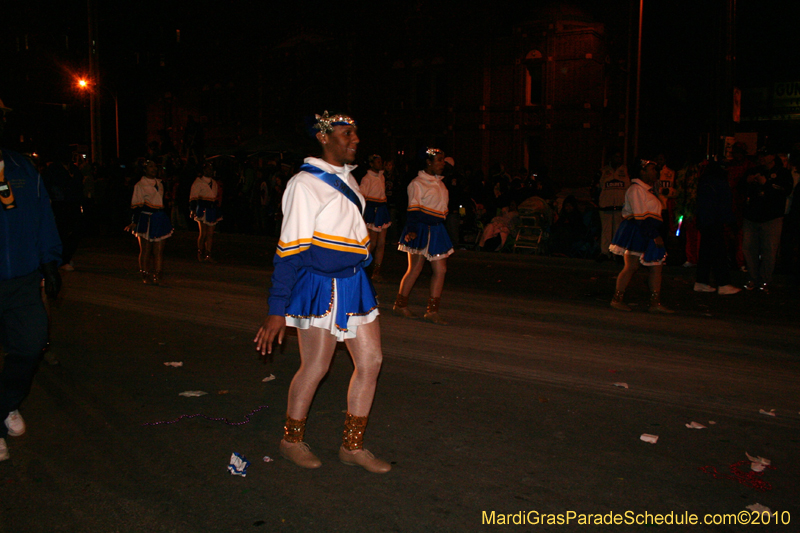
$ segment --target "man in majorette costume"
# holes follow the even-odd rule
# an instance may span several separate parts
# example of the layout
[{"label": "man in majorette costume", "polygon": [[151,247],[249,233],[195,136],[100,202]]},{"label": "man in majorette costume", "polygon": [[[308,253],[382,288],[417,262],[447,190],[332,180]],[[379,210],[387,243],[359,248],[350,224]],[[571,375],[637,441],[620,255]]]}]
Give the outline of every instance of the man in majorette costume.
[{"label": "man in majorette costume", "polygon": [[366,206],[364,212],[364,217],[370,238],[370,253],[374,255],[374,261],[371,279],[376,282],[384,281],[380,273],[384,253],[386,234],[391,223],[386,194],[383,167],[383,161],[380,155],[374,154],[367,159],[371,167],[362,179],[360,189],[366,200]]},{"label": "man in majorette costume", "polygon": [[256,348],[263,356],[272,352],[273,340],[282,345],[286,326],[297,327],[301,364],[290,385],[286,421],[280,447],[281,456],[304,468],[317,468],[322,464],[304,441],[305,426],[310,405],[319,384],[328,371],[338,341],[344,341],[351,355],[355,369],[349,386],[343,443],[339,451],[339,460],[345,464],[362,467],[371,472],[384,473],[391,469],[389,463],[376,458],[361,445],[374,396],[382,359],[377,303],[374,289],[363,269],[370,261],[368,232],[362,216],[364,199],[351,173],[359,141],[355,121],[344,114],[329,115],[327,111],[315,121],[316,137],[322,148],[322,158],[307,157],[298,174],[289,180],[282,200],[283,220],[274,266],[269,302],[269,314],[255,337]]}]

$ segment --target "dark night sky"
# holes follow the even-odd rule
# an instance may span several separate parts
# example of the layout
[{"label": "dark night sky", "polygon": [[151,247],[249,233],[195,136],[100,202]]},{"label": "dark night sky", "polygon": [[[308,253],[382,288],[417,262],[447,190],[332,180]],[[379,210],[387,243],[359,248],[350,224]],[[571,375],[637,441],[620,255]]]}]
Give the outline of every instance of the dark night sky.
[{"label": "dark night sky", "polygon": [[[515,22],[529,18],[549,2],[511,0],[468,6],[462,1],[389,0],[384,2],[357,0],[346,2],[318,1],[275,2],[235,1],[228,2],[143,0],[136,2],[98,2],[102,61],[106,84],[140,93],[156,81],[139,79],[133,65],[137,53],[141,56],[160,51],[166,42],[174,41],[174,30],[180,29],[183,48],[192,50],[191,56],[182,56],[182,63],[190,66],[182,81],[223,80],[235,73],[238,65],[255,57],[258,49],[269,49],[301,29],[325,28],[346,39],[372,47],[381,42],[391,47],[412,27],[420,29],[425,42],[437,47],[462,38],[477,41],[508,33]],[[645,0],[642,89],[643,121],[690,120],[707,111],[709,104],[706,88],[714,65],[715,23],[719,21],[726,0]],[[772,82],[800,80],[800,47],[795,36],[800,2],[781,0],[738,0],[738,84],[771,86]],[[42,69],[50,71],[49,81],[66,78],[68,72],[80,69],[84,53],[80,37],[86,33],[86,0],[55,2],[29,0],[4,6],[0,29],[0,59],[5,58],[16,45],[12,37],[32,32],[56,40],[61,33],[72,35],[73,58],[37,58]],[[608,34],[616,36],[617,46],[625,49],[630,0],[576,0],[570,3],[581,7],[606,24]],[[50,81],[51,88],[9,86],[21,82],[13,76],[0,77],[0,95],[9,105],[32,94],[52,93],[48,98],[68,98],[67,91]],[[684,113],[671,113],[672,106]]]}]

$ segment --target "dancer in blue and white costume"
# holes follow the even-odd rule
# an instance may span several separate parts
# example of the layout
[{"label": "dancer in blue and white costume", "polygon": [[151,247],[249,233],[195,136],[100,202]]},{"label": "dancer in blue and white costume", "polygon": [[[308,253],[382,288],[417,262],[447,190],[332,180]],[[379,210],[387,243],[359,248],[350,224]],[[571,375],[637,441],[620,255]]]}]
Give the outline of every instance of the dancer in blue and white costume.
[{"label": "dancer in blue and white costume", "polygon": [[173,230],[169,217],[164,210],[163,198],[164,186],[158,176],[158,166],[154,160],[146,163],[145,174],[134,187],[131,203],[133,221],[126,229],[132,232],[138,239],[140,247],[139,262],[139,267],[143,282],[159,285],[162,274],[164,241],[172,235]]},{"label": "dancer in blue and white costume", "polygon": [[449,193],[442,181],[442,174],[445,164],[444,152],[436,148],[428,148],[425,155],[425,169],[420,171],[417,177],[412,180],[408,187],[408,209],[406,226],[400,236],[399,250],[408,253],[408,268],[401,282],[399,292],[393,308],[394,314],[410,318],[415,316],[408,308],[408,299],[415,283],[424,266],[426,258],[431,264],[433,274],[431,278],[430,295],[424,319],[437,324],[445,325],[446,323],[439,314],[439,306],[445,278],[447,257],[453,253],[453,246],[444,224],[448,211]]},{"label": "dancer in blue and white costume", "polygon": [[351,355],[355,368],[348,392],[344,435],[338,458],[345,464],[362,467],[371,472],[384,473],[390,470],[390,465],[363,449],[362,440],[375,392],[382,359],[377,303],[374,289],[364,271],[370,259],[368,231],[362,217],[364,199],[351,173],[359,141],[355,120],[345,115],[328,115],[327,111],[321,116],[317,115],[316,138],[322,146],[322,158],[307,158],[299,173],[289,180],[282,199],[283,221],[276,255],[269,300],[269,314],[255,337],[256,348],[263,356],[271,352],[274,339],[282,345],[287,325],[297,328],[301,365],[290,386],[284,436],[280,443],[280,452],[285,458],[304,468],[316,468],[322,465],[303,440],[308,411],[319,383],[327,373],[338,341],[344,341]]},{"label": "dancer in blue and white costume", "polygon": [[615,294],[610,304],[612,308],[623,311],[632,311],[623,300],[624,293],[630,280],[641,264],[649,268],[650,312],[670,313],[674,312],[660,303],[660,297],[662,277],[662,268],[667,255],[661,233],[663,227],[661,203],[653,187],[659,177],[656,162],[643,160],[641,164],[640,178],[632,180],[631,185],[625,193],[625,200],[622,212],[623,219],[609,247],[610,252],[624,257],[624,268],[617,277]]},{"label": "dancer in blue and white costume", "polygon": [[361,191],[366,201],[366,206],[364,212],[364,219],[369,233],[370,241],[369,251],[374,257],[373,267],[371,279],[376,282],[384,281],[380,273],[384,255],[386,235],[391,224],[391,219],[387,202],[383,169],[383,162],[380,155],[374,154],[368,158],[370,168],[362,179],[360,186]]},{"label": "dancer in blue and white costume", "polygon": [[216,224],[223,219],[221,212],[218,206],[220,189],[218,183],[213,178],[215,172],[212,162],[208,161],[203,165],[203,174],[195,179],[190,191],[190,205],[192,216],[198,223],[199,229],[197,259],[201,262],[215,262],[211,257],[212,242]]}]

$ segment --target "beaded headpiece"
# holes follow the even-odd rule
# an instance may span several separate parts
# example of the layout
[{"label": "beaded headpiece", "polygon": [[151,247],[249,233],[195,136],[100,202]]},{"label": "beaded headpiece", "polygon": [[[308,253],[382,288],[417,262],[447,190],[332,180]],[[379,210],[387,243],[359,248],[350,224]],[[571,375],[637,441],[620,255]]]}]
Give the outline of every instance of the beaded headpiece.
[{"label": "beaded headpiece", "polygon": [[642,159],[641,161],[640,159],[641,169],[644,170],[647,166],[651,165],[658,166],[658,165],[655,161]]},{"label": "beaded headpiece", "polygon": [[334,126],[339,125],[343,126],[348,125],[355,127],[357,126],[356,121],[347,115],[337,114],[330,116],[327,110],[321,115],[315,115],[317,123],[312,127],[323,133],[331,133]]},{"label": "beaded headpiece", "polygon": [[425,151],[427,158],[432,159],[438,154],[442,154],[445,153],[441,150],[437,148],[432,148],[430,147]]}]

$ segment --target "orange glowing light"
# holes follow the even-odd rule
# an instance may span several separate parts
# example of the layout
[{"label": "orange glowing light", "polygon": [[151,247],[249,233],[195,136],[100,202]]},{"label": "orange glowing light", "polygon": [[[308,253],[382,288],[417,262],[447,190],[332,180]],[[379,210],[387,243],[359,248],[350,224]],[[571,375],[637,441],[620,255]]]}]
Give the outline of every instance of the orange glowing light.
[{"label": "orange glowing light", "polygon": [[81,88],[86,88],[88,85],[88,83],[86,79],[79,79],[78,82],[78,86]]}]

